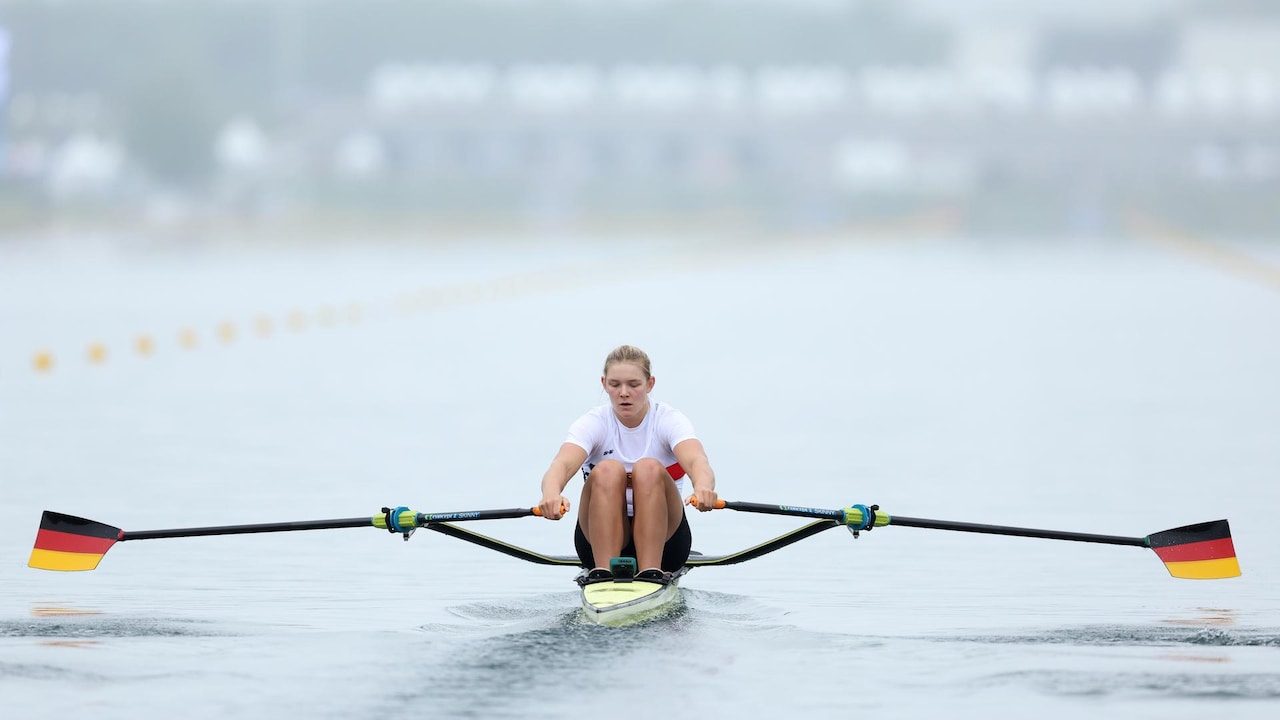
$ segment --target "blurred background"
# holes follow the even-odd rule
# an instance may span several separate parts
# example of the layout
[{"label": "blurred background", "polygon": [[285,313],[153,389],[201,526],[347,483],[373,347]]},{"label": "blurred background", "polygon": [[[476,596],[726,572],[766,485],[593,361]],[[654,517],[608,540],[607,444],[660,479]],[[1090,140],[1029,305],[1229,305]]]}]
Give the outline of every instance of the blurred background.
[{"label": "blurred background", "polygon": [[1136,218],[1157,218],[1195,232],[1265,238],[1280,225],[1280,2],[1251,0],[572,0],[2,0],[0,9],[0,238],[78,232],[324,236],[381,232],[607,232],[613,229],[836,229],[887,218],[940,218],[964,236],[1110,236]]}]

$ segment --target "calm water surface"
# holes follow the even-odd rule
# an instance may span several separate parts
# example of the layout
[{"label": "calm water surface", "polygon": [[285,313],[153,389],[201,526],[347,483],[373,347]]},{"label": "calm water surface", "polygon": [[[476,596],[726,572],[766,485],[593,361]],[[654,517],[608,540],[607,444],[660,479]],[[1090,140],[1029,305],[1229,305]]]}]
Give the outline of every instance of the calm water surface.
[{"label": "calm water surface", "polygon": [[[0,687],[6,719],[92,713],[93,717],[374,717],[411,712],[437,717],[594,717],[604,703],[683,716],[777,717],[794,712],[983,717],[1272,718],[1280,708],[1280,552],[1273,518],[1280,499],[1280,292],[1157,246],[1118,241],[997,244],[951,239],[860,238],[841,243],[783,246],[680,242],[502,242],[454,246],[293,249],[161,248],[91,240],[0,247]],[[655,359],[656,395],[691,415],[729,499],[827,507],[873,502],[901,515],[1137,536],[1202,520],[1230,517],[1245,577],[1216,583],[1172,580],[1149,550],[890,527],[854,538],[838,528],[746,565],[694,570],[685,580],[685,606],[668,618],[625,630],[592,627],[578,616],[571,570],[533,566],[424,530],[408,541],[363,529],[147,541],[117,545],[94,573],[48,573],[25,568],[41,510],[54,508],[132,530],[373,515],[384,504],[432,512],[533,505],[540,475],[575,416],[603,399],[597,379],[603,354],[622,341],[644,346]],[[697,549],[732,552],[785,532],[802,521],[724,511],[692,516]],[[544,552],[568,552],[571,525],[526,518],[471,527]],[[31,358],[44,349],[56,360],[52,372],[36,373]],[[109,349],[101,365],[85,360],[93,342]],[[151,355],[136,352],[137,335],[152,337]],[[1276,263],[1274,249],[1257,248],[1258,263]]]}]

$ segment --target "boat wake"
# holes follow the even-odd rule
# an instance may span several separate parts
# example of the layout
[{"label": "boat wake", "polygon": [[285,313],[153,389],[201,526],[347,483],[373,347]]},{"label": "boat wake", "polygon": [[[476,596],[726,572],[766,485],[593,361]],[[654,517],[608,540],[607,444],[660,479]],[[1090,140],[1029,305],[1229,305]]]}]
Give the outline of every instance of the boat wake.
[{"label": "boat wake", "polygon": [[686,589],[686,602],[690,605],[695,616],[700,619],[737,625],[770,626],[779,624],[789,612],[779,608],[765,604],[754,598],[743,595],[696,589]]},{"label": "boat wake", "polygon": [[448,613],[462,620],[478,623],[504,625],[516,624],[544,618],[550,615],[563,614],[567,609],[575,608],[577,600],[575,594],[566,592],[512,597],[501,603],[485,602],[477,602],[447,608]]},{"label": "boat wake", "polygon": [[[593,625],[580,610],[577,592],[565,592],[513,598],[500,603],[478,602],[448,608],[449,614],[465,622],[461,625],[439,623],[423,626],[422,630],[432,632],[466,633],[480,627],[506,634],[514,630],[530,630],[542,627],[553,627],[563,631],[582,624]],[[767,605],[747,596],[687,588],[682,588],[683,601],[658,616],[632,624],[632,628],[651,624],[710,623],[772,627],[784,622],[787,611]]]}]

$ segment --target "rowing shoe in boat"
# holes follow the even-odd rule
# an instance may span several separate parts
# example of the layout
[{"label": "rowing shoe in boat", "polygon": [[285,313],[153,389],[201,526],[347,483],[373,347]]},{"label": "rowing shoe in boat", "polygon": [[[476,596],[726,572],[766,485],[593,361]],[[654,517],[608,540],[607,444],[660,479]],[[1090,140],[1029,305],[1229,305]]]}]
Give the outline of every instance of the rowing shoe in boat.
[{"label": "rowing shoe in boat", "polygon": [[[614,571],[614,579],[589,583],[586,568],[580,572],[577,581],[581,587],[580,597],[583,611],[587,619],[598,624],[613,627],[624,626],[663,616],[681,606],[683,598],[677,582],[689,569],[688,565],[668,575],[663,583],[634,578],[634,558],[614,558],[611,562],[611,567]],[[618,567],[623,567],[627,571],[620,572]]]},{"label": "rowing shoe in boat", "polygon": [[[650,617],[680,601],[679,579],[691,568],[737,564],[765,555],[833,527],[845,527],[856,537],[875,528],[897,526],[1140,547],[1153,550],[1174,578],[1217,579],[1241,575],[1227,519],[1215,520],[1133,537],[892,516],[875,505],[856,505],[835,509],[720,501],[716,507],[746,512],[805,517],[812,521],[778,537],[734,553],[722,555],[693,555],[666,585],[631,579],[629,583],[619,579],[582,586],[582,603],[587,619],[604,624],[627,624]],[[377,527],[408,539],[419,527],[438,532],[532,563],[581,568],[577,555],[550,555],[523,548],[461,527],[457,522],[517,518],[542,514],[537,507],[440,513],[422,513],[401,507],[382,509],[382,514],[341,519],[217,526],[141,531],[128,531],[89,519],[46,510],[43,514],[28,566],[39,569],[63,571],[93,571],[114,543],[134,540],[364,527]]]}]

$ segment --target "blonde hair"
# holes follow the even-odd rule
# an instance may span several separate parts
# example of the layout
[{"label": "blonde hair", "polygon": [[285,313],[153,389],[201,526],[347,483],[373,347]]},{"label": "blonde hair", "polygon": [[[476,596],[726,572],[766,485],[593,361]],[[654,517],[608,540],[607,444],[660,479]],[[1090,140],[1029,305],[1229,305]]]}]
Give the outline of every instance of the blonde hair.
[{"label": "blonde hair", "polygon": [[605,360],[603,373],[607,375],[609,369],[612,365],[620,363],[632,363],[641,368],[647,381],[651,376],[651,368],[649,356],[642,350],[632,345],[620,345],[612,350],[608,355]]}]

